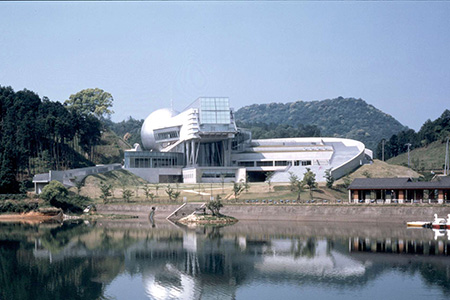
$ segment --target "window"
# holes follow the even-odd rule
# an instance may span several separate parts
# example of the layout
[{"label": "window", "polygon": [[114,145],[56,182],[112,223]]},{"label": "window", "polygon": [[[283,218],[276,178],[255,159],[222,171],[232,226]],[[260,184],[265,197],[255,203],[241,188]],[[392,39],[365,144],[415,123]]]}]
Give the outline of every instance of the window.
[{"label": "window", "polygon": [[286,166],[290,163],[288,161],[275,161],[275,166]]},{"label": "window", "polygon": [[302,161],[302,166],[307,166],[311,165],[311,161],[309,160],[305,161]]},{"label": "window", "polygon": [[200,120],[202,124],[229,124],[231,120],[230,115],[229,102],[228,98],[200,98]]},{"label": "window", "polygon": [[252,161],[239,161],[238,164],[238,166],[249,167],[254,167],[254,162]]},{"label": "window", "polygon": [[256,163],[258,167],[271,166],[273,166],[273,161],[257,161]]},{"label": "window", "polygon": [[157,133],[156,140],[163,140],[167,139],[178,138],[179,136],[179,131],[171,131],[169,132]]}]

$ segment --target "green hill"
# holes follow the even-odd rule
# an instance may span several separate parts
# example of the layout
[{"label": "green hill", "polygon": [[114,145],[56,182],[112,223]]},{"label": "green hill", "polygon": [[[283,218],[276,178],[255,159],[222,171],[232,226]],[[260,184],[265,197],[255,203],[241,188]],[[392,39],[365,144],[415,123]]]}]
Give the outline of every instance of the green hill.
[{"label": "green hill", "polygon": [[114,133],[114,132],[109,130],[105,130],[101,136],[100,144],[96,146],[95,150],[96,154],[94,162],[97,164],[122,163],[124,155],[124,150],[131,149],[132,146]]},{"label": "green hill", "polygon": [[335,99],[330,99],[319,101],[300,101],[289,103],[256,104],[243,107],[236,111],[235,115],[237,120],[243,125],[247,123],[261,123],[286,124],[291,126],[306,125],[314,125],[319,128],[322,136],[330,136],[348,138],[358,140],[364,143],[369,149],[375,149],[379,141],[383,138],[388,138],[397,133],[407,128],[391,116],[368,104],[363,99],[345,98],[340,97]]},{"label": "green hill", "polygon": [[[439,172],[443,170],[444,163],[445,157],[445,148],[446,144],[440,141],[436,141],[425,147],[417,148],[411,151],[410,152],[410,164],[412,168],[418,171],[437,171]],[[408,153],[403,153],[399,155],[386,161],[390,164],[401,165],[407,166],[408,162]]]}]

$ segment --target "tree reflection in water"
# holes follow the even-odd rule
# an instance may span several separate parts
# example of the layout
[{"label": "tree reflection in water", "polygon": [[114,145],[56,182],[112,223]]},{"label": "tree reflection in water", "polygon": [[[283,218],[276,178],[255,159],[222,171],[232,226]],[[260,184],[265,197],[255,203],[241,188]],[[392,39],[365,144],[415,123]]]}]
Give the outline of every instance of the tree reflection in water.
[{"label": "tree reflection in water", "polygon": [[[82,223],[68,223],[61,226],[35,226],[12,224],[0,224],[0,299],[97,299],[116,296],[109,294],[117,276],[141,276],[143,281],[143,298],[160,299],[182,299],[235,298],[240,288],[256,283],[263,284],[282,284],[288,288],[310,285],[322,290],[338,289],[353,290],[368,287],[387,272],[397,272],[410,276],[418,273],[430,289],[439,287],[444,296],[450,296],[450,263],[447,250],[450,246],[446,239],[434,240],[434,235],[427,232],[392,231],[388,237],[380,238],[380,234],[365,229],[339,230],[339,225],[334,229],[329,228],[280,226],[276,229],[241,225],[221,228],[205,227],[193,229],[174,227],[170,224],[147,225],[110,222],[101,226],[87,226]],[[122,286],[123,291],[129,286]]]}]

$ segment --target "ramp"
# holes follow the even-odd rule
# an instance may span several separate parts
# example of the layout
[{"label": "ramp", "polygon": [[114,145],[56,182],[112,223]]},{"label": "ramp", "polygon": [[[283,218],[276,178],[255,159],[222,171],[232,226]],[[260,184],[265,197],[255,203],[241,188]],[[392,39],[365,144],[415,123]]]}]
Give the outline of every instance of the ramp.
[{"label": "ramp", "polygon": [[198,210],[202,210],[206,205],[206,203],[198,202],[193,202],[191,203],[184,203],[168,216],[167,219],[173,222],[175,222],[181,219],[194,213]]}]

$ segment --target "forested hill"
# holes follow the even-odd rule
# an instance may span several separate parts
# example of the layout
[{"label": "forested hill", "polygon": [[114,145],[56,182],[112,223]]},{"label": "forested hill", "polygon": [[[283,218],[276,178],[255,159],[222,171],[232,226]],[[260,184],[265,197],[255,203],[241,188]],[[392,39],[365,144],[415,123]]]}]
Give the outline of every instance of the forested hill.
[{"label": "forested hill", "polygon": [[244,126],[246,124],[263,123],[284,124],[292,126],[307,125],[314,125],[318,127],[322,136],[341,137],[353,139],[361,141],[370,149],[375,150],[378,143],[382,138],[388,138],[397,133],[407,128],[391,116],[368,104],[363,99],[345,98],[340,97],[335,99],[330,99],[319,101],[299,101],[291,103],[285,103],[257,104],[243,107],[236,111],[235,115],[237,120]]}]

